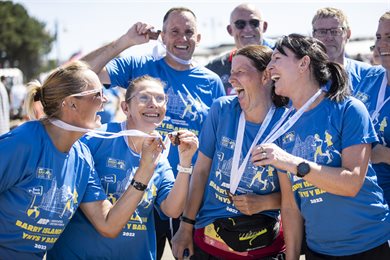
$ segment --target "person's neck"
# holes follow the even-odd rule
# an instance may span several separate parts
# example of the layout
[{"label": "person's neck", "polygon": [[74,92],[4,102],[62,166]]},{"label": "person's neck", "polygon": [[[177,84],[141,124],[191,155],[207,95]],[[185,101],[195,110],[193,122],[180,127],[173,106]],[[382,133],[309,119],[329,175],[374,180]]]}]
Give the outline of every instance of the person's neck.
[{"label": "person's neck", "polygon": [[344,65],[345,59],[345,55],[340,55],[342,56],[337,57],[334,59],[330,59],[330,61],[338,63],[344,66],[345,64]]},{"label": "person's neck", "polygon": [[390,84],[390,68],[387,69],[386,67],[386,71],[387,83],[388,87]]},{"label": "person's neck", "polygon": [[138,154],[140,154],[142,150],[142,146],[145,138],[143,137],[128,136],[128,144],[132,150],[136,152]]},{"label": "person's neck", "polygon": [[183,71],[188,70],[194,67],[192,63],[188,65],[186,64],[182,64],[176,61],[171,57],[168,55],[167,54],[164,58],[165,62],[172,68],[179,71]]},{"label": "person's neck", "polygon": [[259,101],[257,106],[253,108],[248,111],[244,111],[246,121],[259,124],[263,122],[268,112],[272,105],[272,102],[270,98],[266,99]]},{"label": "person's neck", "polygon": [[[303,91],[298,91],[294,92],[296,93],[291,99],[293,107],[298,110],[299,109],[312,97],[319,91],[320,87],[318,84],[312,84],[304,86],[305,90]],[[308,111],[312,109],[318,105],[324,97],[324,93],[322,93],[309,107],[306,111]]]},{"label": "person's neck", "polygon": [[82,137],[85,133],[83,132],[68,131],[53,125],[47,120],[42,121],[42,122],[46,131],[55,147],[61,152],[65,153],[70,151],[71,148],[76,141]]},{"label": "person's neck", "polygon": [[[132,150],[139,154],[141,153],[142,149],[142,147],[145,137],[127,136],[128,144]],[[145,133],[149,133],[153,131],[155,129],[142,129],[139,127],[137,127],[133,121],[128,119],[126,123],[126,130],[129,130],[133,129],[141,131]]]}]

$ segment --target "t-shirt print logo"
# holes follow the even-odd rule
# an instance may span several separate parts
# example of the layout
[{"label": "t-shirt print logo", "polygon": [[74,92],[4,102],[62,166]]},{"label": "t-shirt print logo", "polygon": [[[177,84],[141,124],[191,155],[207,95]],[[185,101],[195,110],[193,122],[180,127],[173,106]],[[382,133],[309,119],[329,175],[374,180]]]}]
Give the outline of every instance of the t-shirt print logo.
[{"label": "t-shirt print logo", "polygon": [[41,167],[38,167],[36,172],[36,176],[38,179],[42,179],[51,180],[53,177],[53,173],[52,169],[45,168]]}]

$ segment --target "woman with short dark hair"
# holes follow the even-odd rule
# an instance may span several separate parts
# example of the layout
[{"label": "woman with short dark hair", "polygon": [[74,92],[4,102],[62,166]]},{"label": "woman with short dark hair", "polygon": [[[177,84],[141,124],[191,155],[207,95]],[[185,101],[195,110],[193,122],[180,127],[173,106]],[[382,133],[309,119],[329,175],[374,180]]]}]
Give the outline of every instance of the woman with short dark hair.
[{"label": "woman with short dark hair", "polygon": [[277,168],[282,192],[282,203],[281,212],[287,249],[286,253],[287,259],[298,259],[301,247],[303,224],[306,232],[306,240],[309,249],[305,259],[389,259],[390,218],[388,205],[384,202],[383,193],[377,183],[375,173],[369,162],[372,144],[378,141],[367,110],[361,102],[348,95],[348,83],[345,71],[341,65],[329,61],[324,45],[317,39],[296,34],[281,38],[276,45],[269,67],[271,76],[275,83],[275,93],[289,98],[296,111],[282,127],[284,134],[273,144],[264,144],[256,147],[251,160],[258,166],[270,164]]}]

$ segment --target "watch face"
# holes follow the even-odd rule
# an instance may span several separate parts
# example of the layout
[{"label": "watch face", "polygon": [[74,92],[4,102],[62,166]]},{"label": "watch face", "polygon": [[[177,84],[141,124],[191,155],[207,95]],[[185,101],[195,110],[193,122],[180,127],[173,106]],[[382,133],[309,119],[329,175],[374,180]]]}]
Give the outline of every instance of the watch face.
[{"label": "watch face", "polygon": [[310,165],[308,163],[304,162],[300,163],[297,167],[297,176],[299,177],[303,177],[309,173],[310,171]]}]

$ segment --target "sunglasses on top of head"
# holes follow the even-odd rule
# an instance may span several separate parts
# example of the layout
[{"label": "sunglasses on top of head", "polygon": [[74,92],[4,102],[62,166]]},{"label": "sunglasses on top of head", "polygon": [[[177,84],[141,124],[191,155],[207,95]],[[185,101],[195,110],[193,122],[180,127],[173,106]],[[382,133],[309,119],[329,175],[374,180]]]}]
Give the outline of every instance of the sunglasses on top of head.
[{"label": "sunglasses on top of head", "polygon": [[240,19],[234,22],[235,27],[240,30],[244,29],[248,23],[250,25],[252,29],[259,27],[260,24],[260,20],[256,19],[251,19],[248,21]]}]

